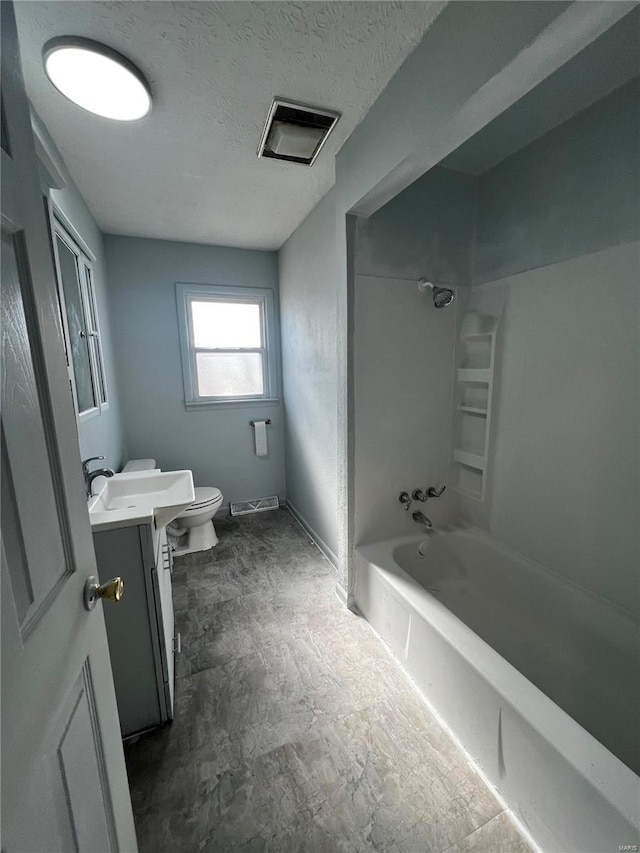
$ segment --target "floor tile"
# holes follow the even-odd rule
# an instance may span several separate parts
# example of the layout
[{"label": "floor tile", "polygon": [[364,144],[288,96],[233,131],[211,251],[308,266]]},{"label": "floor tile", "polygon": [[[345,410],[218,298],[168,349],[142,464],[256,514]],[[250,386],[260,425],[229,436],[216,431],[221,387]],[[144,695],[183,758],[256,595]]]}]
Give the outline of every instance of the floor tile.
[{"label": "floor tile", "polygon": [[141,853],[261,851],[268,853],[369,853],[427,853],[431,851],[528,851],[511,824],[500,813],[501,807],[430,713],[367,623],[343,607],[335,595],[336,574],[288,512],[282,510],[217,522],[220,544],[209,552],[176,558],[173,578],[177,628],[183,635],[183,652],[178,658],[174,723],[127,744],[126,757]]},{"label": "floor tile", "polygon": [[506,813],[503,812],[449,848],[446,853],[533,853],[532,848],[520,835]]}]

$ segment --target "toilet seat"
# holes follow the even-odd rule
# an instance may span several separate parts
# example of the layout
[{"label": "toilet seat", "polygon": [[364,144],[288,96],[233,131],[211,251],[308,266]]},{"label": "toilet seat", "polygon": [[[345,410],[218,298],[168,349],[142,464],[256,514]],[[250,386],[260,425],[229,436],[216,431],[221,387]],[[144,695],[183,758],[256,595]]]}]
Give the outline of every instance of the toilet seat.
[{"label": "toilet seat", "polygon": [[214,487],[197,487],[194,489],[195,495],[195,501],[179,515],[183,516],[192,513],[200,512],[208,507],[211,507],[222,502],[223,497],[221,491]]}]

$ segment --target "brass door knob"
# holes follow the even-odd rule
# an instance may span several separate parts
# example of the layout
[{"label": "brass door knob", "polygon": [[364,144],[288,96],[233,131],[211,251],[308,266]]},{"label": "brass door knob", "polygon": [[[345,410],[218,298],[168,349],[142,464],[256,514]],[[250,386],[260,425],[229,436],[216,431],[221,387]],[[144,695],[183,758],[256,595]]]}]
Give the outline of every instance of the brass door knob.
[{"label": "brass door knob", "polygon": [[95,608],[96,603],[99,598],[103,599],[107,601],[119,602],[122,598],[124,585],[121,577],[116,577],[101,585],[97,583],[97,579],[91,575],[87,580],[84,590],[84,603],[87,610],[91,610]]}]

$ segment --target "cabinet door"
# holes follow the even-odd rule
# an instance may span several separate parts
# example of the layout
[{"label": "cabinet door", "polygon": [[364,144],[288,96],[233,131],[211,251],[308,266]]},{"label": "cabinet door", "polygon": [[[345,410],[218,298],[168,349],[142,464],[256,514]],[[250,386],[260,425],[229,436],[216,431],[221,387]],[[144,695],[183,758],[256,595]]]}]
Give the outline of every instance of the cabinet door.
[{"label": "cabinet door", "polygon": [[160,724],[163,720],[163,697],[158,695],[159,689],[155,665],[158,655],[157,644],[154,640],[155,624],[150,621],[150,611],[153,619],[154,595],[145,576],[145,540],[140,534],[145,528],[129,527],[95,533],[93,537],[98,564],[100,582],[120,574],[124,583],[124,594],[117,606],[103,608],[104,612],[121,728],[123,737]]}]

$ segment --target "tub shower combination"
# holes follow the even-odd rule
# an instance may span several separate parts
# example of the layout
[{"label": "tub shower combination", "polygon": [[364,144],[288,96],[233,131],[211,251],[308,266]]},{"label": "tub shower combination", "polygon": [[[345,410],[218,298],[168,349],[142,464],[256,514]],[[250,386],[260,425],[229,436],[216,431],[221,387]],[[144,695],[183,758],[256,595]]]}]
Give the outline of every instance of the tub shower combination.
[{"label": "tub shower combination", "polygon": [[634,848],[638,843],[638,779],[634,772],[640,768],[637,691],[638,625],[631,615],[500,546],[478,529],[455,529],[392,539],[356,549],[355,598],[357,606],[411,676],[432,707],[449,726],[463,747],[543,850],[582,853]]}]

